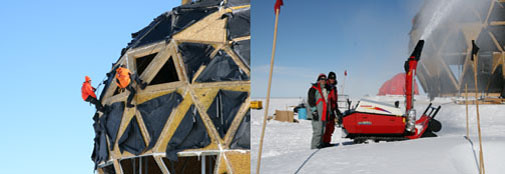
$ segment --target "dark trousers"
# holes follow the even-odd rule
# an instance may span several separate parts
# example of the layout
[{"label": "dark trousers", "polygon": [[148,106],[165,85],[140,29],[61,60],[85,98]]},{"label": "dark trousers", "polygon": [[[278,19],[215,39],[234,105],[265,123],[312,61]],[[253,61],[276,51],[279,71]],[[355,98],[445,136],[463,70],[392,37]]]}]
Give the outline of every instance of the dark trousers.
[{"label": "dark trousers", "polygon": [[96,110],[97,110],[101,111],[103,107],[101,103],[102,102],[100,102],[95,98],[91,96],[88,96],[85,101],[90,102],[90,103],[95,105]]},{"label": "dark trousers", "polygon": [[134,95],[135,97],[136,92],[135,88],[132,87],[132,83],[130,83],[126,88],[129,92],[130,90],[130,93],[127,99],[127,105],[131,105],[131,100],[132,102]]},{"label": "dark trousers", "polygon": [[137,84],[138,85],[144,84],[143,83],[143,82],[136,73],[130,76]]}]

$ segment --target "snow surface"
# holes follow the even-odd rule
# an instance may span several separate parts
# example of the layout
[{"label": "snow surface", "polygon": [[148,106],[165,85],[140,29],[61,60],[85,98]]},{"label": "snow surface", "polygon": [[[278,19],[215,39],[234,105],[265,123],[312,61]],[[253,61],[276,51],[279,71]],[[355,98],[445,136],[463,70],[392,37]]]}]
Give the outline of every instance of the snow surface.
[{"label": "snow surface", "polygon": [[[465,105],[459,105],[454,103],[455,98],[436,98],[433,102],[434,106],[443,106],[436,117],[442,124],[442,130],[437,133],[438,137],[434,138],[423,138],[414,140],[391,142],[384,142],[364,144],[353,144],[351,139],[341,138],[341,128],[336,128],[331,141],[335,146],[317,150],[310,150],[310,143],[312,131],[310,120],[302,120],[298,123],[289,123],[272,120],[267,122],[261,162],[261,173],[334,173],[365,174],[369,173],[414,174],[436,173],[451,174],[478,174],[478,158],[479,146],[475,105],[468,105],[469,117],[470,141],[465,138],[466,132],[466,118]],[[495,174],[504,173],[505,167],[503,160],[505,153],[505,105],[479,105],[485,169],[487,174]],[[252,139],[251,171],[255,174],[259,147],[259,139],[261,132],[264,110],[252,110],[252,126],[251,131]],[[272,98],[270,102],[269,115],[273,115],[275,110],[291,110],[304,99],[298,98]],[[416,96],[415,107],[419,117],[430,102],[426,96]],[[366,99],[390,103],[397,101],[403,102],[404,98],[400,96],[371,96]]]}]

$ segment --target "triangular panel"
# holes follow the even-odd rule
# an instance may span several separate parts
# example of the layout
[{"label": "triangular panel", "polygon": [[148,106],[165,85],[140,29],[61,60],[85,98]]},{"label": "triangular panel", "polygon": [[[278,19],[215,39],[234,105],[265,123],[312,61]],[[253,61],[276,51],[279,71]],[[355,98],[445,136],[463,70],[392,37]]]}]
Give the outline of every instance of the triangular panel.
[{"label": "triangular panel", "polygon": [[250,111],[248,111],[245,116],[244,116],[238,129],[230,145],[231,150],[232,149],[250,149]]},{"label": "triangular panel", "polygon": [[224,90],[220,90],[215,98],[213,102],[208,109],[207,113],[211,118],[216,129],[221,137],[224,138],[234,119],[240,107],[244,102],[248,96],[247,92],[232,91]]},{"label": "triangular panel", "polygon": [[121,153],[125,152],[123,151],[125,150],[135,155],[139,155],[145,148],[146,146],[138,123],[136,117],[133,117],[127,127],[123,134],[119,140],[118,143]]},{"label": "triangular panel", "polygon": [[220,50],[217,54],[212,60],[209,64],[197,78],[195,81],[198,82],[208,82],[229,81],[238,81],[249,80],[249,76],[243,71],[239,67],[225,51]]},{"label": "triangular panel", "polygon": [[123,115],[124,111],[124,102],[116,102],[106,108],[105,114],[99,120],[105,124],[106,132],[109,138],[110,146],[109,144],[111,151],[114,147],[114,146],[117,136]]},{"label": "triangular panel", "polygon": [[231,13],[231,15],[228,15],[229,17],[227,25],[228,33],[228,39],[232,40],[232,39],[240,37],[249,36],[250,34],[250,12],[249,8],[243,8],[245,9],[236,10]]},{"label": "triangular panel", "polygon": [[189,149],[193,149],[202,148],[210,144],[210,139],[209,135],[206,130],[205,126],[202,119],[195,106],[193,104],[188,110],[183,119],[180,123],[173,135],[168,143],[166,150],[166,158],[173,161],[177,161],[177,153],[184,150]]},{"label": "triangular panel", "polygon": [[244,63],[247,67],[250,67],[250,40],[248,39],[249,40],[244,40],[236,42],[235,41],[232,45],[233,52],[234,51]]},{"label": "triangular panel", "polygon": [[211,59],[210,58],[211,53],[215,50],[212,46],[207,44],[193,43],[183,43],[178,45],[178,48],[181,54],[182,58],[183,61],[185,65],[186,73],[190,82],[193,77],[200,67],[209,63]]},{"label": "triangular panel", "polygon": [[165,126],[167,121],[169,117],[172,112],[173,108],[177,107],[182,100],[182,96],[175,92],[165,95],[152,99],[137,106],[137,108],[141,114],[142,118],[149,133],[150,141],[148,145],[147,150],[151,149],[156,143],[159,137],[161,132]]},{"label": "triangular panel", "polygon": [[[202,20],[195,23],[195,20],[190,21],[187,25],[192,25],[181,31],[173,36],[173,39],[180,40],[195,42],[225,42],[225,33],[224,29],[227,21],[221,18],[222,12],[216,12],[211,14]],[[187,19],[180,19],[183,21],[187,22]],[[212,10],[215,11],[217,10]]]},{"label": "triangular panel", "polygon": [[154,85],[179,81],[179,76],[178,78],[177,72],[173,58],[169,58],[164,64],[163,66],[158,72],[153,79],[149,84],[150,85]]}]

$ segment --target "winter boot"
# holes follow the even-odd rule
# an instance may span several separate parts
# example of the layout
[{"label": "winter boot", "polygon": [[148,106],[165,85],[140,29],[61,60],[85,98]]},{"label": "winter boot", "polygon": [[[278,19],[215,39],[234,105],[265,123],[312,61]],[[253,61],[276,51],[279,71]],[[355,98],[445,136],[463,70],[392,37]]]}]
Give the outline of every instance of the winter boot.
[{"label": "winter boot", "polygon": [[128,103],[127,106],[129,108],[131,108],[135,106],[135,105]]},{"label": "winter boot", "polygon": [[145,82],[140,85],[140,86],[142,90],[146,88],[147,84],[146,82]]}]

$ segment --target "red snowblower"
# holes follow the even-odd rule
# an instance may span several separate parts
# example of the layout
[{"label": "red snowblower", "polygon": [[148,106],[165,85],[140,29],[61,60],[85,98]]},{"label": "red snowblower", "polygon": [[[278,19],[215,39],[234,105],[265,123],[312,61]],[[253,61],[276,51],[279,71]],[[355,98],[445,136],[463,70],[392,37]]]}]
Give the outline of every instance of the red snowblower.
[{"label": "red snowblower", "polygon": [[342,129],[345,137],[353,139],[355,143],[361,143],[370,140],[377,141],[392,141],[412,139],[416,139],[422,137],[436,137],[437,135],[433,133],[441,130],[442,124],[434,118],[442,106],[433,107],[431,102],[417,121],[416,119],[416,111],[413,106],[414,102],[413,93],[417,63],[420,59],[421,54],[424,43],[424,40],[420,40],[417,44],[412,54],[405,63],[406,79],[406,108],[404,114],[399,107],[399,101],[395,102],[395,105],[363,99],[359,101],[355,107],[346,111],[343,115]]}]

